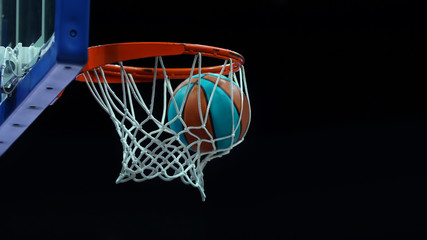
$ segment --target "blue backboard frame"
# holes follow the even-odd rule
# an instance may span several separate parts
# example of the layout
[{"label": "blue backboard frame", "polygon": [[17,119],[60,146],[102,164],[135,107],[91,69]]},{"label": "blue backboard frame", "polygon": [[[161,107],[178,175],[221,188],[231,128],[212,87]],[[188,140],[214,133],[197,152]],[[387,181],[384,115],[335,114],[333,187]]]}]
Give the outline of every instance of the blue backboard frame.
[{"label": "blue backboard frame", "polygon": [[55,0],[55,19],[54,40],[49,49],[37,63],[33,66],[31,70],[19,83],[11,96],[6,99],[0,106],[0,156],[4,154],[7,150],[16,140],[30,125],[57,97],[61,92],[76,76],[87,62],[88,56],[89,32],[90,0]]}]

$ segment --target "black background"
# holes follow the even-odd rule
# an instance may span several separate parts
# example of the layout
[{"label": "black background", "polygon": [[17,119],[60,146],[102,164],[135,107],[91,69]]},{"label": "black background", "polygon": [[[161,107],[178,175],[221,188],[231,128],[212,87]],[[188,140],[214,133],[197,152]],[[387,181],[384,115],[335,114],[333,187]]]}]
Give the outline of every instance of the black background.
[{"label": "black background", "polygon": [[244,55],[253,115],[252,124],[244,142],[226,156],[209,163],[205,169],[206,202],[201,202],[199,191],[176,180],[169,182],[153,180],[142,183],[128,182],[117,186],[114,182],[121,168],[121,145],[109,118],[99,107],[83,84],[74,81],[57,103],[46,110],[0,160],[1,217],[0,236],[6,239],[33,237],[111,239],[123,239],[128,237],[170,239],[264,239],[305,238],[309,236],[389,236],[412,237],[426,235],[427,217],[426,131],[425,78],[426,35],[423,6],[413,5],[407,1],[318,1],[268,0],[252,2],[224,1],[186,1],[149,3],[123,0],[113,3],[92,0],[90,45],[136,41],[160,41],[197,43],[232,49]]}]

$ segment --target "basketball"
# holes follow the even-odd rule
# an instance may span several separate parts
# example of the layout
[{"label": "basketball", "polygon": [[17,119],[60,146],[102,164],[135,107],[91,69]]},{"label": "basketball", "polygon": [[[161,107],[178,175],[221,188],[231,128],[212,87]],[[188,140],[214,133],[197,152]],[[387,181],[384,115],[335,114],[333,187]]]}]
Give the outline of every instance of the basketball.
[{"label": "basketball", "polygon": [[[201,74],[199,83],[199,75],[194,75],[191,79],[187,79],[177,86],[173,93],[173,97],[175,101],[171,98],[168,105],[168,121],[172,121],[169,127],[178,134],[186,129],[184,125],[189,129],[179,136],[181,141],[195,151],[206,152],[212,151],[216,149],[227,149],[244,137],[247,131],[250,119],[250,112],[249,101],[237,84],[233,82],[228,78],[218,74],[208,73],[206,74]],[[183,122],[176,118],[179,113]],[[196,142],[201,139],[200,147]],[[215,86],[218,79],[217,87]]]}]

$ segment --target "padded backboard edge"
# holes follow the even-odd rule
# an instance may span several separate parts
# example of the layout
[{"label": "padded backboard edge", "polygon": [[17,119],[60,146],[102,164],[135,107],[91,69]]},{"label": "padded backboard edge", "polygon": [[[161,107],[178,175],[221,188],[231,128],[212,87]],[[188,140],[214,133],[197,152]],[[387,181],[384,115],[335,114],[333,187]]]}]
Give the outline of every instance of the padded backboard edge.
[{"label": "padded backboard edge", "polygon": [[90,4],[90,0],[56,0],[55,11],[55,41],[44,56],[39,60],[28,74],[22,80],[17,87],[15,92],[12,97],[8,98],[9,103],[0,105],[0,157],[43,111],[76,76],[86,63],[88,58],[89,26]]}]

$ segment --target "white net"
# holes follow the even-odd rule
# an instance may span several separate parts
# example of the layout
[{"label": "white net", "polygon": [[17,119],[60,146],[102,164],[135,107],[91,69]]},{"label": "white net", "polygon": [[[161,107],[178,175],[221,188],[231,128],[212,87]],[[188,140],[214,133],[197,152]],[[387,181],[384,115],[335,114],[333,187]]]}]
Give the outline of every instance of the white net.
[{"label": "white net", "polygon": [[[213,103],[211,96],[204,115],[200,105],[198,114],[201,120],[200,126],[188,126],[182,116],[184,104],[178,104],[173,91],[176,80],[171,80],[168,76],[167,69],[164,65],[162,57],[156,57],[154,63],[154,75],[151,83],[136,83],[132,74],[127,73],[122,62],[118,63],[121,70],[121,87],[113,86],[108,83],[108,79],[102,67],[90,70],[93,74],[83,73],[84,78],[92,94],[104,110],[109,114],[120,137],[123,148],[123,154],[122,169],[115,183],[120,183],[132,180],[139,182],[158,177],[166,181],[180,178],[185,184],[189,184],[199,189],[203,202],[205,198],[204,187],[203,170],[208,162],[229,153],[231,149],[242,142],[244,134],[239,138],[237,131],[241,129],[243,111],[249,112],[249,121],[250,115],[249,98],[243,65],[235,72],[231,71],[225,76],[234,83],[229,87],[239,90],[241,98],[237,101],[244,102],[244,95],[247,100],[247,105],[241,104],[240,112],[236,114],[233,110],[233,95],[231,95],[230,116],[234,123],[231,134],[219,137],[208,134],[209,138],[202,138],[194,133],[198,130],[209,132],[206,128],[207,115]],[[195,77],[200,84],[202,74],[201,70],[202,56],[199,52],[194,57],[189,79]],[[221,71],[217,77],[213,91],[217,91],[219,80],[223,77],[226,67],[233,65],[232,59],[227,59],[224,63]],[[174,108],[177,114],[172,119],[168,120],[168,107]],[[219,148],[217,142],[231,139],[229,146]],[[213,148],[208,151],[202,151],[200,146],[209,142]],[[171,125],[178,122],[184,127],[179,131],[174,131]],[[185,134],[192,136],[195,140],[190,143],[183,141]],[[163,74],[161,79],[157,78],[157,68],[162,69]],[[199,89],[198,96],[199,104],[201,98]],[[185,94],[186,99],[188,95],[188,89]],[[246,131],[250,123],[247,122]]]}]

